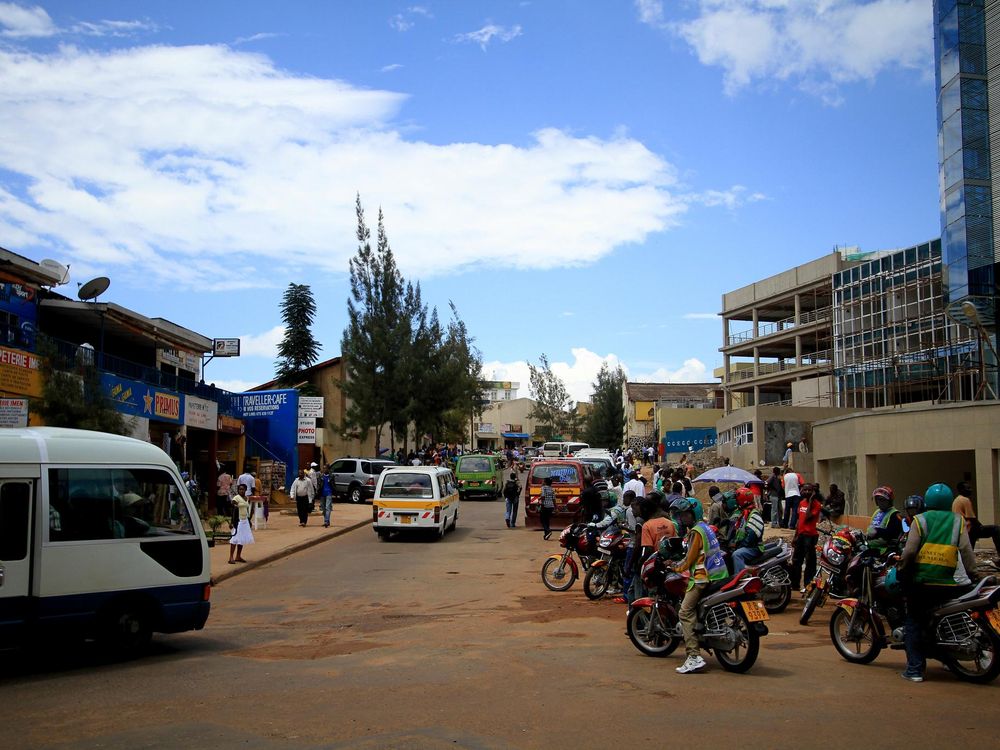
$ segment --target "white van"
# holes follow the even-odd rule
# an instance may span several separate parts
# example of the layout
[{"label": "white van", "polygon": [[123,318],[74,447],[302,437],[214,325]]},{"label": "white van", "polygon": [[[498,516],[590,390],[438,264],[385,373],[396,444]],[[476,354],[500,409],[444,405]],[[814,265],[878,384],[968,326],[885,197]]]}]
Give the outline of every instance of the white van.
[{"label": "white van", "polygon": [[590,448],[589,444],[581,442],[561,441],[545,442],[542,447],[542,456],[548,458],[555,458],[573,456],[578,450],[584,450]]},{"label": "white van", "polygon": [[373,512],[373,528],[380,540],[385,541],[393,531],[408,533],[434,531],[438,538],[443,538],[449,528],[454,529],[457,525],[460,501],[457,483],[451,471],[445,467],[425,466],[393,467],[385,470],[380,474],[372,502]]},{"label": "white van", "polygon": [[171,633],[203,628],[210,611],[210,564],[206,536],[195,508],[173,463],[159,447],[134,439],[90,431],[43,427],[0,430],[0,644],[8,645],[28,633],[48,632],[95,637],[120,652],[136,652],[147,644],[153,632]]}]

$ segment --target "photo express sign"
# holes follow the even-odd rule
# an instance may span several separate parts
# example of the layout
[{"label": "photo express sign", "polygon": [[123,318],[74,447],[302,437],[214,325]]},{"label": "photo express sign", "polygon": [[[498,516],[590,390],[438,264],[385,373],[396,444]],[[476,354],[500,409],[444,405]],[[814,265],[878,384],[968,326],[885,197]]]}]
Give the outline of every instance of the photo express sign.
[{"label": "photo express sign", "polygon": [[184,412],[183,395],[174,392],[162,390],[144,383],[123,378],[107,373],[101,373],[101,390],[103,395],[112,402],[117,411],[127,415],[142,417],[157,421],[182,424]]},{"label": "photo express sign", "polygon": [[[231,395],[230,410],[232,414],[244,420],[248,455],[260,454],[267,458],[276,457],[287,465],[285,487],[289,487],[298,470],[298,427],[299,413],[298,392],[292,388],[282,390],[248,392]],[[259,452],[261,446],[267,452]]]}]

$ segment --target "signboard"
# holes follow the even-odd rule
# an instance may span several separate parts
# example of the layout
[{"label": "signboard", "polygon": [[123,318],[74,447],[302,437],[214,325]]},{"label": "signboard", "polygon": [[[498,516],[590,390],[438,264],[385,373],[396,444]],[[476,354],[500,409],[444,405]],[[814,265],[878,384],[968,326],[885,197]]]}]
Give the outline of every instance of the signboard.
[{"label": "signboard", "polygon": [[316,445],[316,427],[314,418],[304,417],[299,417],[298,421],[297,438],[298,444],[303,444]]},{"label": "signboard", "polygon": [[165,347],[157,349],[157,361],[194,374],[199,372],[199,355],[182,349],[170,347]]},{"label": "signboard", "polygon": [[324,397],[313,397],[299,396],[298,416],[301,418],[322,418],[324,415]]},{"label": "signboard", "polygon": [[26,285],[18,283],[0,283],[0,310],[8,313],[11,326],[7,332],[11,339],[6,342],[12,344],[34,350],[37,327],[37,298],[35,289]]},{"label": "signboard", "polygon": [[490,434],[495,433],[494,425],[491,423],[480,423],[478,426],[477,432]]},{"label": "signboard", "polygon": [[117,411],[128,415],[142,417],[158,421],[180,424],[182,420],[184,398],[179,394],[108,373],[101,373],[101,390],[103,395],[111,401]]},{"label": "signboard", "polygon": [[485,381],[482,386],[487,390],[512,390],[519,387],[519,383],[514,383],[510,381]]},{"label": "signboard", "polygon": [[667,431],[661,441],[667,453],[683,453],[692,450],[699,450],[716,444],[716,430],[712,428],[691,428],[682,430]]},{"label": "signboard", "polygon": [[244,424],[242,420],[226,415],[218,415],[217,426],[218,431],[223,433],[241,435],[244,431]]},{"label": "signboard", "polygon": [[191,427],[209,430],[216,430],[218,417],[218,403],[188,395],[184,400],[185,404],[184,413],[184,424]]},{"label": "signboard", "polygon": [[244,419],[245,433],[248,437],[248,446],[252,444],[263,448],[268,454],[284,463],[286,467],[285,486],[289,486],[298,472],[298,392],[292,388],[272,391],[251,391],[230,396],[229,410],[234,416]]},{"label": "signboard", "polygon": [[42,393],[42,382],[40,370],[40,358],[29,352],[0,347],[0,391],[19,394],[28,396],[41,397]]},{"label": "signboard", "polygon": [[24,398],[0,398],[0,428],[6,428],[27,427],[28,423],[28,399]]},{"label": "signboard", "polygon": [[220,338],[218,339],[213,339],[213,355],[216,357],[236,357],[240,356],[240,338]]}]

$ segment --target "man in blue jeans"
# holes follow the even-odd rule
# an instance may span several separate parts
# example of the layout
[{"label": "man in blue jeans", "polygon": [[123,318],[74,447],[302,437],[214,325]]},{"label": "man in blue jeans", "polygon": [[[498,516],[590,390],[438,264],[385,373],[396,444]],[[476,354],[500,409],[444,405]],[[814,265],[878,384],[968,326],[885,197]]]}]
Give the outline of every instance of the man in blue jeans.
[{"label": "man in blue jeans", "polygon": [[505,521],[508,528],[515,528],[521,488],[517,480],[517,475],[516,471],[512,471],[503,489],[503,494],[505,498]]}]

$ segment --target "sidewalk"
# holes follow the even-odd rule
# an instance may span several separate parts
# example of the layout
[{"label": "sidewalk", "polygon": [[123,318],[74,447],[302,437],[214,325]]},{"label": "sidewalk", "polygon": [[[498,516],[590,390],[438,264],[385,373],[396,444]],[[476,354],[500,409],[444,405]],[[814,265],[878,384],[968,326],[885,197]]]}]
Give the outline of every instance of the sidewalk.
[{"label": "sidewalk", "polygon": [[371,523],[372,511],[369,504],[334,503],[332,512],[330,528],[324,528],[322,512],[316,511],[310,516],[308,525],[304,528],[300,527],[294,509],[272,506],[267,526],[253,531],[255,543],[244,548],[243,556],[248,562],[229,565],[230,544],[222,538],[217,539],[214,548],[209,549],[213,585],[257,567],[328,540]]}]

